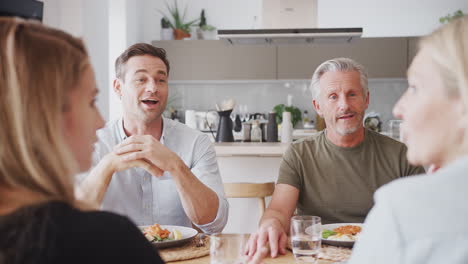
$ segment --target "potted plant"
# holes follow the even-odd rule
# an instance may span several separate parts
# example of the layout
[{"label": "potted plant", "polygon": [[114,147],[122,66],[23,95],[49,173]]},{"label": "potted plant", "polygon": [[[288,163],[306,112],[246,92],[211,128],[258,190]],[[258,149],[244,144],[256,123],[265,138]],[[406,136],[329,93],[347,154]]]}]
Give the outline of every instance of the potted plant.
[{"label": "potted plant", "polygon": [[161,40],[172,40],[173,38],[173,30],[171,27],[170,22],[166,19],[168,18],[163,17],[161,20]]},{"label": "potted plant", "polygon": [[169,23],[170,27],[173,29],[174,33],[174,39],[178,40],[190,37],[190,27],[195,24],[199,21],[199,18],[186,22],[185,18],[186,12],[186,7],[184,10],[183,14],[180,13],[178,6],[177,0],[174,1],[174,6],[171,6],[166,2],[167,9],[170,14],[172,18],[172,22],[165,14],[161,12],[166,19]]},{"label": "potted plant", "polygon": [[462,17],[465,15],[462,10],[458,10],[454,12],[453,15],[449,14],[445,16],[440,18],[439,21],[442,24],[448,23],[457,18]]},{"label": "potted plant", "polygon": [[201,12],[199,27],[200,27],[199,35],[198,38],[201,39],[216,39],[216,28],[213,26],[207,24],[206,21],[205,11],[203,8]]},{"label": "potted plant", "polygon": [[291,112],[292,122],[294,128],[296,125],[302,118],[301,110],[299,108],[292,106],[286,106],[283,104],[279,104],[274,107],[272,111],[276,113],[276,120],[278,124],[281,124],[282,122],[282,115],[284,111]]}]

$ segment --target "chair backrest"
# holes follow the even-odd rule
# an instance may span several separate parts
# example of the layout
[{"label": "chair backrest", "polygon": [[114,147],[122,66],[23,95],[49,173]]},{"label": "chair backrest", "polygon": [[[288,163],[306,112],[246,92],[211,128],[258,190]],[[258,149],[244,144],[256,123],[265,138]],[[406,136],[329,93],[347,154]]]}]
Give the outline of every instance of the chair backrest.
[{"label": "chair backrest", "polygon": [[265,183],[224,183],[224,187],[225,193],[227,198],[259,198],[259,206],[262,216],[265,210],[265,197],[270,196],[273,194],[275,186],[275,182],[269,182]]}]

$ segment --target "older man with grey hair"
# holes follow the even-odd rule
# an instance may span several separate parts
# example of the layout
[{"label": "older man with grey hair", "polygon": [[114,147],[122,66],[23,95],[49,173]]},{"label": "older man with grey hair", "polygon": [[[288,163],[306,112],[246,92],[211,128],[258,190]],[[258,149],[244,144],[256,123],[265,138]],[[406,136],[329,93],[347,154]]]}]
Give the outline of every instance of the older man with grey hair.
[{"label": "older man with grey hair", "polygon": [[284,254],[289,230],[290,219],[296,209],[299,215],[316,215],[322,217],[322,223],[362,223],[373,204],[373,193],[381,186],[395,179],[405,176],[424,173],[424,168],[411,166],[406,159],[406,149],[405,145],[393,139],[364,128],[362,120],[369,103],[369,96],[367,75],[363,66],[348,58],[336,58],[322,63],[313,74],[311,88],[313,98],[312,102],[317,113],[325,119],[326,129],[312,136],[293,143],[285,153],[281,164],[277,184],[271,201],[260,222],[258,231],[251,236],[247,251],[250,256],[258,249],[269,243],[272,257],[276,257],[278,253]]}]

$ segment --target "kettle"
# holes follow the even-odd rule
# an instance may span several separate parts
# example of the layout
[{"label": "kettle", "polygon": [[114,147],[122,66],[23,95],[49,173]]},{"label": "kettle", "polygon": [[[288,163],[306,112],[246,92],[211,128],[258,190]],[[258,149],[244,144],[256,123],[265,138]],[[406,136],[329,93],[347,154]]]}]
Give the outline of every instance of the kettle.
[{"label": "kettle", "polygon": [[219,122],[216,137],[216,142],[234,142],[233,131],[232,133],[233,128],[233,124],[231,119],[230,116],[233,109],[228,109],[230,110],[221,111],[217,111],[219,116]]}]

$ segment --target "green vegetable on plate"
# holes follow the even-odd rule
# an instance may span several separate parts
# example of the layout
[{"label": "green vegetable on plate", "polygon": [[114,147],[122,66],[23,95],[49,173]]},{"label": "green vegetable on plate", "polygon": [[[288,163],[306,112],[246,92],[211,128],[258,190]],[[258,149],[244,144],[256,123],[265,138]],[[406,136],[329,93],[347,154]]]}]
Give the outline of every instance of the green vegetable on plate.
[{"label": "green vegetable on plate", "polygon": [[326,239],[331,236],[336,234],[337,233],[331,230],[323,230],[322,233],[322,238]]}]

